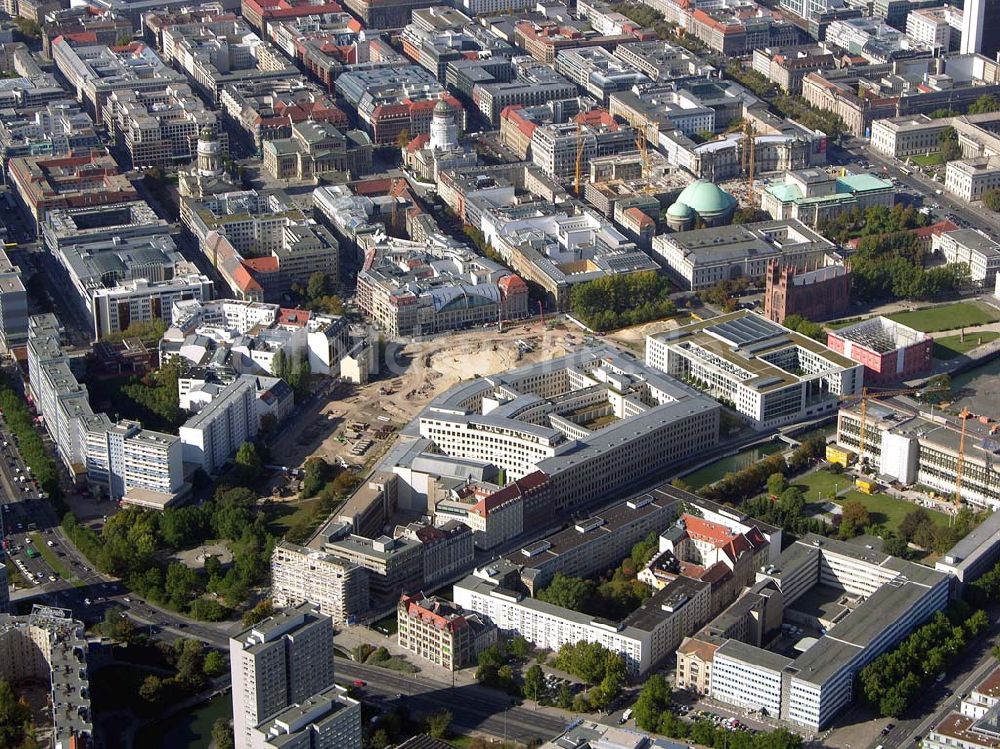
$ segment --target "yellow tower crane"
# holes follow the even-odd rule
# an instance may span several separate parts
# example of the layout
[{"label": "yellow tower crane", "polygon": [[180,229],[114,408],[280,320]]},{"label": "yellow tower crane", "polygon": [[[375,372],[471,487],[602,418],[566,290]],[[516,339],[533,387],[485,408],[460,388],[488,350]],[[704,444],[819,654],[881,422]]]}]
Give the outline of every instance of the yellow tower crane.
[{"label": "yellow tower crane", "polygon": [[641,164],[641,176],[646,177],[649,167],[649,161],[646,137],[640,132],[636,137],[635,142],[640,156]]},{"label": "yellow tower crane", "polygon": [[961,428],[958,455],[956,465],[956,487],[954,499],[954,503],[957,511],[961,504],[961,493],[965,454],[965,446],[966,428],[968,420],[972,415],[967,408],[963,408],[959,416],[961,420]]},{"label": "yellow tower crane", "polygon": [[865,460],[864,451],[866,440],[866,425],[867,409],[869,400],[875,400],[905,395],[912,395],[927,392],[934,392],[948,389],[940,385],[939,387],[879,390],[873,390],[864,386],[861,393],[842,396],[841,401],[845,402],[860,401],[860,414],[861,424],[859,430],[859,437],[858,456],[859,461]]}]

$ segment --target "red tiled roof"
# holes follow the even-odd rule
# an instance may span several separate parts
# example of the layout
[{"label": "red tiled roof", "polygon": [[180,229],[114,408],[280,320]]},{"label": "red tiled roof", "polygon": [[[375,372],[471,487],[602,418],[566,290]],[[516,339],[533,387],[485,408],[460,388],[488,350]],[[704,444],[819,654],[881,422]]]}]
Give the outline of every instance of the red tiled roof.
[{"label": "red tiled roof", "polygon": [[244,265],[253,271],[260,273],[277,273],[279,269],[278,259],[273,256],[261,256],[263,257],[250,258],[244,259]]}]

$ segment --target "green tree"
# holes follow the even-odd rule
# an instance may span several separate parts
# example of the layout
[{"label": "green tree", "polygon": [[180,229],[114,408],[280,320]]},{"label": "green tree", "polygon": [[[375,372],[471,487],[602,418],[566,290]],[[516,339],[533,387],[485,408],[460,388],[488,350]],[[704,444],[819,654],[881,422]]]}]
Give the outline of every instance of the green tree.
[{"label": "green tree", "polygon": [[543,670],[538,664],[534,664],[525,672],[524,681],[524,694],[526,698],[533,700],[537,702],[547,693]]},{"label": "green tree", "polygon": [[323,459],[319,457],[312,457],[305,462],[303,478],[301,487],[300,496],[304,498],[308,498],[318,494],[326,482],[331,472],[331,466]]},{"label": "green tree", "polygon": [[918,507],[906,514],[900,523],[899,528],[899,533],[904,540],[908,541],[912,541],[918,530],[923,526],[932,522],[929,515],[925,509]]},{"label": "green tree", "polygon": [[968,109],[968,114],[982,114],[994,112],[1000,110],[1000,102],[995,96],[987,94],[979,97],[976,101],[971,104]]},{"label": "green tree", "polygon": [[263,463],[256,446],[253,442],[248,441],[241,444],[237,451],[234,459],[234,463],[240,483],[248,485],[258,480],[263,472]]},{"label": "green tree", "polygon": [[448,735],[450,726],[453,716],[449,710],[442,710],[427,717],[427,729],[428,733],[432,738],[439,739],[445,739]]},{"label": "green tree", "polygon": [[787,489],[788,485],[784,474],[777,472],[770,475],[767,480],[767,493],[772,497],[778,497]]},{"label": "green tree", "polygon": [[164,682],[162,678],[156,675],[152,674],[146,677],[140,687],[139,692],[140,697],[147,702],[154,704],[160,701],[164,688]]},{"label": "green tree", "polygon": [[524,660],[531,653],[531,645],[522,635],[516,635],[506,642],[506,651],[512,656],[520,660]]},{"label": "green tree", "polygon": [[982,201],[985,207],[994,212],[1000,212],[1000,189],[992,189],[982,194]]},{"label": "green tree", "polygon": [[952,161],[961,158],[962,154],[961,148],[958,142],[958,137],[954,128],[950,127],[945,127],[939,135],[939,140],[942,156],[945,161]]},{"label": "green tree", "polygon": [[593,595],[595,587],[593,582],[579,578],[570,577],[558,571],[548,586],[538,591],[536,596],[539,600],[576,611],[582,611]]},{"label": "green tree", "polygon": [[228,720],[224,718],[217,718],[213,724],[212,731],[212,741],[215,749],[235,749],[235,744],[233,731]]},{"label": "green tree", "polygon": [[840,536],[843,538],[851,538],[860,534],[871,522],[869,512],[861,502],[856,500],[851,500],[844,503],[842,507],[840,527]]},{"label": "green tree", "polygon": [[283,349],[279,349],[275,354],[272,360],[271,372],[273,376],[287,381],[288,373],[288,365],[286,356]]},{"label": "green tree", "polygon": [[203,669],[204,674],[211,678],[222,675],[226,670],[227,666],[226,659],[221,652],[215,650],[211,650],[205,655]]},{"label": "green tree", "polygon": [[320,271],[316,271],[309,276],[306,288],[306,295],[309,301],[315,301],[324,295],[328,289],[328,275]]},{"label": "green tree", "polygon": [[273,602],[269,599],[264,599],[247,612],[242,617],[241,622],[244,627],[249,627],[258,623],[274,613]]}]

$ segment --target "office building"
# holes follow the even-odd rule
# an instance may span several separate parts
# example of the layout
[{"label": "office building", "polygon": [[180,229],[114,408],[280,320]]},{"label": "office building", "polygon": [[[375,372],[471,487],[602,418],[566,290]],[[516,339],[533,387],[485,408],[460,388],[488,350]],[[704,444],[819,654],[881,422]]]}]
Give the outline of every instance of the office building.
[{"label": "office building", "polygon": [[300,0],[280,0],[276,2],[265,0],[241,0],[242,17],[264,36],[272,24],[286,20],[312,16],[320,16],[332,13],[339,13],[343,10],[337,2],[304,2]]},{"label": "office building", "polygon": [[258,82],[269,80],[280,80],[297,75],[297,71],[277,49],[257,36],[242,19],[221,18],[211,23],[176,24],[165,28],[162,33],[164,53],[188,78],[205,99],[215,105],[219,104],[222,90],[227,86],[250,80]]},{"label": "office building", "polygon": [[420,335],[495,322],[500,319],[515,320],[528,315],[528,289],[523,280],[494,261],[478,256],[471,249],[444,235],[434,232],[421,241],[404,240],[378,235],[373,243],[368,245],[365,265],[358,274],[357,287],[358,306],[382,329],[392,336]]},{"label": "office building", "polygon": [[498,205],[488,205],[481,217],[481,226],[488,243],[496,250],[505,263],[512,268],[528,283],[536,283],[544,291],[546,308],[561,311],[567,309],[572,286],[606,276],[657,271],[657,264],[606,218],[589,208],[571,204],[556,204],[542,201],[519,205],[513,200],[500,199]]},{"label": "office building", "polygon": [[768,212],[774,220],[794,219],[814,228],[822,222],[831,221],[843,213],[854,211],[864,212],[869,208],[879,206],[890,208],[895,203],[895,188],[890,180],[877,177],[871,174],[855,174],[835,176],[822,169],[808,169],[786,172],[783,182],[772,182],[761,189],[761,209]]},{"label": "office building", "polygon": [[[657,235],[652,241],[652,250],[674,279],[685,289],[697,290],[709,288],[723,280],[744,276],[751,280],[764,281],[770,260],[792,265],[825,264],[826,255],[835,248],[831,242],[798,220],[790,219],[739,225],[707,228]],[[706,206],[696,205],[693,209],[705,208],[713,211],[721,206],[720,201],[713,199]]]},{"label": "office building", "polygon": [[962,54],[980,54],[990,59],[994,59],[1000,47],[1000,35],[991,19],[995,18],[997,9],[996,3],[989,0],[972,0],[963,8],[961,42],[960,50]]},{"label": "office building", "polygon": [[336,79],[335,88],[357,112],[359,121],[368,132],[375,145],[397,144],[401,135],[405,133],[411,138],[429,132],[435,106],[440,99],[453,111],[453,117],[458,127],[464,129],[466,125],[465,111],[461,104],[424,68],[412,65],[403,67],[369,68],[351,69]]},{"label": "office building", "polygon": [[323,545],[324,550],[368,570],[369,585],[372,607],[376,609],[396,601],[401,594],[417,592],[423,585],[423,543],[411,538],[392,538],[384,535],[373,539],[347,533],[345,528],[330,529]]},{"label": "office building", "polygon": [[28,308],[27,293],[20,274],[20,269],[11,262],[6,252],[0,249],[0,342],[8,353],[14,346],[26,344],[28,333]]},{"label": "office building", "polygon": [[773,260],[768,263],[764,301],[764,317],[782,325],[787,315],[798,315],[812,321],[816,321],[838,317],[847,312],[850,304],[850,289],[851,273],[849,265],[841,264],[828,265],[810,270],[782,264],[778,261]]},{"label": "office building", "polygon": [[[727,618],[717,626],[715,621],[695,638],[718,647],[702,649],[712,658],[708,689],[709,695],[738,709],[761,710],[812,731],[821,730],[853,700],[856,675],[864,666],[889,649],[949,602],[950,576],[879,552],[869,547],[810,534],[788,547],[776,562],[761,569],[750,595],[756,596],[770,587],[780,594],[780,616],[760,608],[755,615],[738,603],[722,615]],[[752,633],[766,630],[769,648],[760,647]],[[759,623],[748,628],[738,625],[755,620]]]},{"label": "office building", "polygon": [[369,610],[369,573],[367,569],[355,563],[326,552],[281,541],[276,545],[271,558],[271,597],[276,608],[295,607],[306,601],[318,607],[321,614],[330,618],[337,625],[350,624]]},{"label": "office building", "polygon": [[183,445],[184,461],[198,466],[210,475],[217,473],[232,458],[243,443],[253,441],[259,427],[259,418],[256,413],[254,377],[242,376],[235,380],[207,405],[183,424],[178,431]]},{"label": "office building", "polygon": [[578,167],[582,174],[588,173],[591,159],[636,151],[635,132],[630,126],[620,126],[606,110],[593,109],[588,112],[579,114],[570,122],[559,124],[555,123],[541,125],[534,129],[532,136],[531,155],[533,163],[552,179],[565,183],[575,181]]},{"label": "office building", "polygon": [[577,94],[576,86],[549,67],[529,58],[517,58],[514,64],[516,75],[510,80],[496,80],[494,76],[488,82],[479,82],[474,86],[471,98],[484,116],[494,125],[501,123],[501,116],[507,108],[516,106],[529,107],[543,106],[550,102],[574,98]]},{"label": "office building", "polygon": [[253,301],[261,301],[280,298],[295,283],[305,286],[310,275],[318,271],[336,279],[339,269],[339,248],[336,240],[330,232],[310,218],[281,191],[244,190],[210,195],[202,198],[182,197],[180,209],[181,220],[198,240],[199,248],[219,271],[231,288],[232,296]]},{"label": "office building", "polygon": [[932,248],[935,253],[940,253],[948,263],[964,263],[968,267],[970,279],[987,287],[994,279],[1000,268],[1000,244],[983,234],[973,229],[955,229],[957,230],[944,232],[932,239]]},{"label": "office building", "polygon": [[585,94],[593,97],[601,104],[607,106],[611,93],[628,90],[647,83],[651,80],[643,73],[602,47],[581,48],[560,50],[556,59],[556,70],[580,88]]},{"label": "office building", "polygon": [[949,5],[941,7],[918,8],[911,11],[906,18],[905,30],[907,35],[920,45],[944,52],[956,50],[960,44],[963,21],[963,10]]},{"label": "office building", "polygon": [[[262,749],[266,734],[262,735],[258,728],[290,707],[303,704],[313,696],[331,687],[334,682],[333,628],[329,617],[321,615],[315,607],[308,603],[282,610],[233,636],[229,643],[235,744],[240,749]],[[281,740],[275,740],[274,746],[282,746]]]},{"label": "office building", "polygon": [[464,611],[453,603],[442,598],[425,596],[421,594],[401,597],[397,609],[397,640],[400,646],[440,667],[454,671],[476,664],[478,654],[497,642],[497,628],[493,623],[476,613]]},{"label": "office building", "polygon": [[27,214],[31,227],[40,233],[49,211],[59,208],[94,207],[104,205],[115,205],[137,200],[138,194],[129,179],[119,171],[118,165],[110,155],[96,152],[87,155],[54,157],[42,156],[29,156],[13,158],[8,163],[8,179],[21,208]]},{"label": "office building", "polygon": [[66,92],[51,74],[43,71],[36,61],[27,45],[22,42],[8,41],[0,43],[0,63],[9,76],[0,81],[0,106],[7,108],[24,109],[44,106],[49,102],[66,98]]},{"label": "office building", "polygon": [[773,427],[836,412],[841,396],[859,394],[863,386],[864,366],[807,337],[791,331],[752,312],[742,310],[705,321],[690,323],[671,331],[646,337],[646,366],[684,381],[692,382],[709,395],[726,401],[755,427]]},{"label": "office building", "polygon": [[598,643],[623,657],[630,676],[642,676],[673,654],[683,638],[705,623],[710,615],[710,584],[680,577],[656,593],[636,610],[618,623],[560,607],[525,595],[518,587],[519,569],[507,560],[501,560],[479,569],[453,586],[454,602],[463,609],[476,612],[494,623],[502,636],[522,636],[535,647],[557,651],[564,645],[582,641]]},{"label": "office building", "polygon": [[910,379],[929,372],[932,367],[932,350],[933,340],[925,333],[913,329],[885,317],[878,316],[827,333],[827,347],[865,366],[864,382],[871,385],[886,385]]},{"label": "office building", "polygon": [[293,125],[305,123],[328,124],[345,131],[349,123],[346,114],[336,106],[331,98],[301,76],[289,76],[278,80],[244,80],[225,86],[221,92],[219,106],[235,125],[241,152],[262,153],[265,142],[291,138]]},{"label": "office building", "polygon": [[72,611],[35,604],[28,615],[16,616],[0,612],[0,679],[12,684],[28,681],[48,685],[46,710],[51,710],[50,745],[56,749],[92,746],[93,731],[88,668],[88,640],[83,623],[71,618]]},{"label": "office building", "polygon": [[122,154],[128,164],[134,169],[154,167],[162,168],[188,163],[195,157],[199,136],[206,128],[221,141],[223,155],[227,152],[228,138],[215,112],[207,108],[187,84],[170,84],[160,90],[150,91],[116,90],[106,99],[103,111],[105,126],[108,132],[112,150]]},{"label": "office building", "polygon": [[47,103],[44,107],[21,111],[10,110],[0,115],[0,158],[5,165],[11,157],[36,155],[55,156],[81,155],[92,150],[101,150],[102,144],[94,129],[93,122],[87,114],[81,111],[75,100],[61,99]]},{"label": "office building", "polygon": [[1000,159],[987,157],[982,158],[953,160],[947,163],[945,177],[945,188],[963,202],[972,202],[981,200],[984,194],[1000,187]]},{"label": "office building", "polygon": [[140,92],[161,91],[168,86],[186,83],[184,77],[164,63],[151,48],[141,42],[131,42],[123,48],[76,41],[63,35],[52,42],[52,55],[55,66],[68,82],[78,101],[83,104],[96,123],[104,121],[104,106],[113,92],[122,90]]},{"label": "office building", "polygon": [[417,541],[422,545],[422,574],[425,587],[435,587],[467,572],[472,566],[474,555],[474,536],[471,528],[455,519],[449,519],[437,526],[421,522],[412,522],[406,525],[397,525],[393,532],[393,538]]},{"label": "office building", "polygon": [[418,469],[421,457],[446,457],[501,468],[507,481],[515,481],[538,470],[549,478],[554,514],[569,514],[601,497],[631,488],[644,479],[718,443],[718,405],[680,382],[604,347],[460,384],[435,398],[415,420],[412,436],[384,459],[382,471],[397,473],[402,480],[396,487],[396,506],[407,510],[428,507],[425,481]]},{"label": "office building", "polygon": [[[907,486],[917,484],[931,489],[946,497],[953,497],[960,490],[962,502],[993,510],[1000,507],[1000,475],[992,448],[994,440],[986,426],[971,418],[965,420],[964,457],[958,458],[962,442],[963,420],[941,414],[924,414],[920,405],[902,398],[869,403],[865,417],[865,442],[860,459],[877,468],[879,474]],[[856,452],[861,449],[860,440],[861,413],[859,405],[843,407],[838,414],[837,444]],[[961,487],[957,483],[961,465]]]}]

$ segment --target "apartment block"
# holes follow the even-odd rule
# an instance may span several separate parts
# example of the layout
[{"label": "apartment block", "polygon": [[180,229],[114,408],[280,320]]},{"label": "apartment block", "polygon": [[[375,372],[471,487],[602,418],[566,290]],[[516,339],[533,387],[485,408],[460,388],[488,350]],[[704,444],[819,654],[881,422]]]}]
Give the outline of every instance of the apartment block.
[{"label": "apartment block", "polygon": [[45,710],[51,711],[50,736],[51,745],[57,748],[91,746],[94,734],[88,670],[88,640],[83,622],[72,619],[70,610],[34,604],[29,614],[20,617],[0,612],[0,678],[9,683],[33,682],[47,686]]},{"label": "apartment block", "polygon": [[495,625],[478,614],[467,612],[445,599],[419,595],[401,596],[397,610],[397,639],[400,646],[438,666],[455,671],[475,664],[479,653],[497,642],[497,629]]},{"label": "apartment block", "polygon": [[347,533],[341,528],[337,533],[325,541],[323,549],[328,552],[364,568],[369,571],[369,585],[373,609],[396,600],[401,594],[419,591],[423,584],[423,544],[419,541],[407,538],[393,538],[382,536],[373,539]]},{"label": "apartment block", "polygon": [[20,112],[12,110],[0,117],[0,158],[5,165],[11,157],[38,155],[49,156],[63,156],[78,155],[103,148],[89,115],[80,110],[75,101],[68,99],[60,99],[49,103],[42,107]]},{"label": "apartment block", "polygon": [[260,749],[268,732],[262,735],[257,728],[289,708],[305,703],[309,698],[329,688],[334,682],[333,628],[330,617],[322,616],[312,604],[302,604],[281,611],[233,636],[229,641],[235,744],[240,749]]},{"label": "apartment block", "polygon": [[28,328],[28,310],[27,293],[20,274],[20,269],[11,262],[6,252],[0,249],[0,342],[8,352],[12,347],[22,345],[27,342]]},{"label": "apartment block", "polygon": [[254,744],[262,749],[362,749],[361,715],[361,702],[349,697],[346,688],[334,684],[324,690],[290,706],[256,728],[254,734]]},{"label": "apartment block", "polygon": [[556,70],[603,105],[607,106],[610,95],[615,92],[628,90],[634,87],[649,83],[650,79],[643,73],[602,47],[581,48],[561,50],[556,57]]},{"label": "apartment block", "polygon": [[276,545],[271,558],[271,594],[274,605],[279,608],[293,607],[307,601],[318,607],[321,614],[330,617],[335,625],[351,624],[356,618],[365,614],[369,608],[369,573],[366,568],[332,554],[282,541]]},{"label": "apartment block", "polygon": [[253,441],[259,426],[259,419],[256,413],[256,394],[253,377],[243,376],[236,379],[204,408],[185,422],[180,428],[179,433],[183,446],[183,455],[186,462],[197,465],[210,475],[217,473],[232,457],[243,443]]}]

